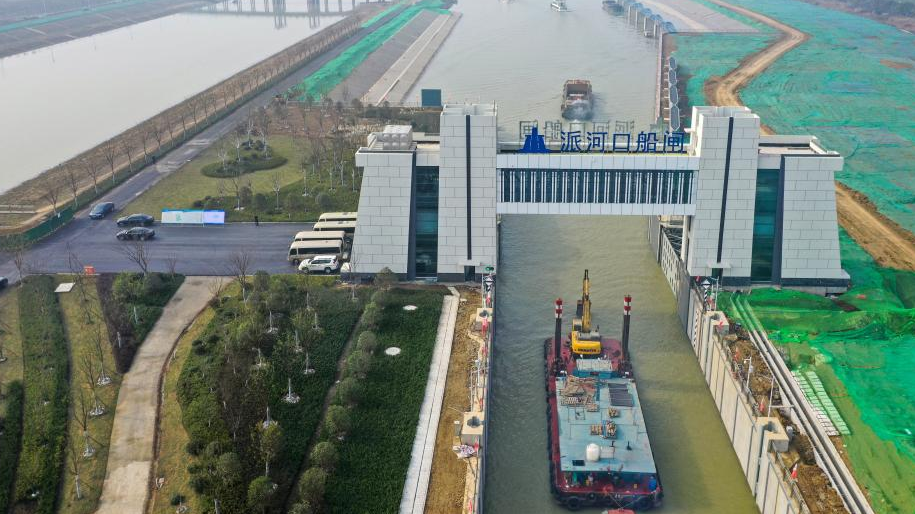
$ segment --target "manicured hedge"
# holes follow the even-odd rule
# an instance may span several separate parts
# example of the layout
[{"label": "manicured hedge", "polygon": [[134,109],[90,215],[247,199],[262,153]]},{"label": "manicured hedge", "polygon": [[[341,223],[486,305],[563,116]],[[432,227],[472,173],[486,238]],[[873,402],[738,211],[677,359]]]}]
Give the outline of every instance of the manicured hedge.
[{"label": "manicured hedge", "polygon": [[6,416],[0,419],[0,513],[8,512],[12,496],[13,486],[20,449],[20,440],[22,432],[22,416],[24,396],[23,384],[19,381],[14,381],[8,387],[6,392],[7,400]]},{"label": "manicured hedge", "polygon": [[[328,477],[325,498],[325,511],[332,513],[370,512],[377,513],[394,513],[398,511],[426,385],[444,294],[438,291],[392,290],[386,294],[376,332],[379,350],[395,345],[403,350],[397,357],[389,357],[378,351],[372,358],[371,368],[362,383],[361,399],[351,410],[352,425],[344,440],[338,444],[339,460],[335,471]],[[405,311],[402,307],[407,304],[417,305],[416,311]]]},{"label": "manicured hedge", "polygon": [[20,327],[23,345],[23,373],[25,384],[23,430],[21,448],[16,480],[15,495],[17,504],[31,504],[29,511],[44,514],[53,514],[59,489],[66,437],[69,391],[68,372],[68,351],[61,309],[55,291],[56,284],[52,275],[28,276],[24,281],[19,295]]},{"label": "manicured hedge", "polygon": [[[108,274],[100,276],[96,283],[111,340],[110,341],[118,372],[123,373],[128,371],[138,348],[161,315],[163,309],[185,279],[183,275],[162,273],[148,273],[145,277],[138,273],[121,273],[116,275]],[[117,338],[117,333],[121,333],[121,341],[119,345]]]},{"label": "manicured hedge", "polygon": [[[201,456],[198,464],[192,468],[192,489],[203,496],[202,505],[212,505],[212,497],[219,497],[221,514],[248,513],[246,493],[249,482],[264,474],[264,464],[259,452],[257,428],[265,418],[267,406],[282,430],[282,449],[270,465],[270,480],[278,486],[269,499],[273,511],[280,512],[305,458],[305,454],[320,417],[324,399],[334,380],[337,362],[347,339],[360,315],[365,294],[361,294],[358,302],[350,301],[350,290],[330,287],[333,282],[325,277],[274,276],[264,281],[264,275],[257,275],[245,303],[237,296],[221,300],[216,304],[216,314],[204,336],[195,342],[179,379],[177,395],[182,408],[182,421],[190,438],[188,450]],[[316,307],[322,334],[309,344],[310,365],[317,371],[309,376],[304,374],[304,353],[294,353],[292,319],[303,311],[306,289],[312,306]],[[236,453],[242,461],[242,477],[236,484],[220,480],[211,471],[226,453]],[[291,405],[282,401],[289,377],[300,402]],[[257,354],[252,348],[260,348],[267,367],[256,368]],[[273,312],[275,333],[267,333],[269,312]]]},{"label": "manicured hedge", "polygon": [[237,161],[234,153],[231,154],[224,168],[221,161],[214,162],[206,165],[201,169],[201,173],[206,176],[216,178],[229,178],[234,177],[240,174],[250,173],[256,171],[273,169],[285,165],[289,160],[285,157],[273,152],[270,157],[265,159],[260,151],[244,151],[241,155],[241,160]]}]

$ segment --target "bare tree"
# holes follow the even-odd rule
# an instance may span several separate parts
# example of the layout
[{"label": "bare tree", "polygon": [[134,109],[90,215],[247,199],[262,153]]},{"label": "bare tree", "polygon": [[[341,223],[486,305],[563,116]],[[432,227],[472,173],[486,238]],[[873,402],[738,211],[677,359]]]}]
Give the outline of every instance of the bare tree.
[{"label": "bare tree", "polygon": [[162,143],[165,133],[165,127],[162,126],[159,121],[153,121],[153,131],[152,133],[156,141],[157,145],[157,153],[161,153]]},{"label": "bare tree", "polygon": [[209,281],[208,286],[210,292],[213,298],[219,298],[222,294],[226,286],[224,278],[221,276],[216,276]]},{"label": "bare tree", "polygon": [[127,157],[128,169],[131,174],[133,171],[132,167],[133,159],[134,144],[130,139],[125,137],[121,144],[123,150]]},{"label": "bare tree", "polygon": [[176,275],[176,271],[178,260],[177,254],[170,254],[164,258],[165,262],[166,262],[166,266],[168,273],[172,276]]},{"label": "bare tree", "polygon": [[51,204],[53,211],[54,216],[57,216],[58,214],[57,206],[60,198],[61,190],[60,184],[51,180],[46,187],[45,192],[44,190],[43,198]]},{"label": "bare tree", "polygon": [[148,275],[150,257],[149,250],[145,240],[135,240],[119,247],[120,253],[139,267],[144,276]]},{"label": "bare tree", "polygon": [[96,163],[89,159],[83,160],[83,167],[88,175],[92,180],[95,194],[98,195],[99,194],[98,185],[98,179],[100,175],[100,168],[96,164]]},{"label": "bare tree", "polygon": [[20,282],[20,287],[22,284],[22,280],[29,271],[30,267],[27,260],[28,255],[27,250],[29,245],[28,241],[22,233],[10,235],[3,240],[3,249],[11,255],[14,266],[16,267]]},{"label": "bare tree", "polygon": [[77,174],[72,167],[67,167],[66,174],[67,184],[71,193],[74,207],[74,209],[78,209],[79,205],[78,203],[79,183],[79,178]]},{"label": "bare tree", "polygon": [[279,171],[273,171],[271,178],[271,185],[273,190],[275,194],[276,204],[276,209],[279,210],[280,208],[280,193],[282,186],[281,177]]},{"label": "bare tree", "polygon": [[241,178],[239,174],[235,174],[237,175],[230,177],[229,181],[233,188],[235,193],[236,201],[236,205],[235,210],[240,212],[241,208],[241,198],[240,193],[243,186]]},{"label": "bare tree", "polygon": [[228,152],[225,145],[220,145],[217,151],[217,155],[221,162],[222,171],[226,171],[227,160],[228,156]]},{"label": "bare tree", "polygon": [[70,467],[69,472],[74,475],[74,480],[76,499],[80,500],[84,497],[82,496],[81,475],[81,457],[75,445],[71,444],[69,446],[70,457],[69,461]]},{"label": "bare tree", "polygon": [[143,149],[144,159],[144,163],[149,163],[149,155],[147,142],[152,136],[152,128],[148,128],[141,133],[141,138]]},{"label": "bare tree", "polygon": [[243,301],[246,297],[247,283],[247,277],[253,263],[253,257],[251,253],[248,249],[240,249],[230,256],[229,263],[229,272],[235,277],[241,287]]},{"label": "bare tree", "polygon": [[108,140],[103,145],[103,154],[105,159],[109,166],[112,183],[115,183],[116,177],[115,167],[117,156],[117,148],[113,140]]}]

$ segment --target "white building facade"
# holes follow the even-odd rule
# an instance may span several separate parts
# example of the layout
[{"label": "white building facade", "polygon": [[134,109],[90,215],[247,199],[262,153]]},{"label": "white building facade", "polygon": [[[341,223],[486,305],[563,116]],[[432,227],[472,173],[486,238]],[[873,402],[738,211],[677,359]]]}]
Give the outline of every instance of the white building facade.
[{"label": "white building facade", "polygon": [[375,273],[386,267],[405,278],[431,277],[449,281],[472,280],[488,266],[495,266],[498,254],[497,217],[502,214],[675,216],[683,219],[680,257],[690,276],[716,276],[724,287],[746,287],[756,283],[825,290],[843,290],[849,281],[840,264],[833,174],[844,166],[842,156],[822,148],[813,136],[762,136],[759,117],[744,107],[694,107],[686,145],[614,137],[598,150],[569,152],[535,134],[525,142],[498,142],[495,105],[445,105],[438,135],[413,134],[409,127],[390,127],[369,137],[368,144],[356,153],[356,165],[364,169],[353,255],[358,273]]}]

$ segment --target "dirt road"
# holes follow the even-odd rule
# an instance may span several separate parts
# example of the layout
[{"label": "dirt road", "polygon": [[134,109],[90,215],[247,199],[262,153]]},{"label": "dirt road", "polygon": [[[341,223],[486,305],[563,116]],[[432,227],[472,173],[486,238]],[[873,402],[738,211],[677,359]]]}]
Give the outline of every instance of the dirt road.
[{"label": "dirt road", "polygon": [[[915,236],[910,232],[878,211],[875,205],[864,195],[836,181],[836,202],[838,219],[842,227],[882,266],[915,271]],[[778,38],[770,45],[744,59],[739,65],[724,76],[710,78],[704,86],[705,97],[712,105],[743,105],[738,92],[787,52],[808,40],[810,36],[805,33],[765,15],[718,0],[709,1],[772,27],[779,32]],[[768,127],[763,126],[763,133],[773,133]]]}]

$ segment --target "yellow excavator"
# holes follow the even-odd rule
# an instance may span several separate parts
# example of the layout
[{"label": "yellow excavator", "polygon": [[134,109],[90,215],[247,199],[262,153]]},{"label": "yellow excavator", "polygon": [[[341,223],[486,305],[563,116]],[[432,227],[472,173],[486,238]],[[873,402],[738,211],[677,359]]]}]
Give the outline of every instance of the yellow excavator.
[{"label": "yellow excavator", "polygon": [[592,330],[591,320],[590,281],[589,279],[588,270],[585,270],[583,281],[583,292],[582,297],[577,303],[576,315],[573,321],[573,325],[571,335],[571,350],[574,355],[581,357],[595,357],[600,355],[602,351],[600,333],[596,330]]}]

